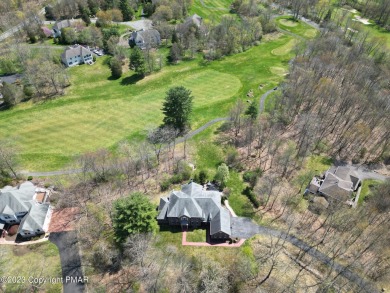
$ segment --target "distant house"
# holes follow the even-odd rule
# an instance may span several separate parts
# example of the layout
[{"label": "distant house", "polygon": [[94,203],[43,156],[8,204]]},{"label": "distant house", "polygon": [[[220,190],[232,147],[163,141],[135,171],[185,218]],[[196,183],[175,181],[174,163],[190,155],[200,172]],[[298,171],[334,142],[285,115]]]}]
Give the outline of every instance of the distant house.
[{"label": "distant house", "polygon": [[324,176],[318,177],[314,177],[310,183],[308,189],[309,192],[313,194],[318,194],[324,196],[328,200],[336,200],[344,202],[350,200],[354,191],[356,191],[361,184],[361,180],[356,172],[350,167],[342,166],[329,168],[329,170],[325,172]]},{"label": "distant house", "polygon": [[203,23],[203,18],[196,14],[193,14],[193,15],[186,18],[184,22],[184,24],[188,25],[192,25],[193,24],[199,28]]},{"label": "distant house", "polygon": [[71,21],[69,20],[63,20],[61,21],[57,21],[53,26],[53,37],[60,37],[61,35],[61,29],[64,28],[71,27]]},{"label": "distant house", "polygon": [[64,64],[68,67],[69,67],[85,63],[91,64],[93,63],[93,59],[92,52],[88,49],[80,45],[76,45],[74,46],[68,47],[61,56],[61,59]]},{"label": "distant house", "polygon": [[133,32],[132,33],[129,39],[129,45],[132,49],[136,46],[140,48],[141,49],[151,48],[155,48],[159,46],[161,44],[161,40],[160,35],[158,31],[154,29],[150,29],[146,30],[141,30]]},{"label": "distant house", "polygon": [[43,33],[47,38],[52,37],[53,37],[54,33],[53,30],[52,30],[47,27],[43,27],[45,26],[41,27]]},{"label": "distant house", "polygon": [[227,239],[231,237],[231,218],[228,210],[221,206],[221,192],[206,190],[200,185],[192,182],[182,186],[181,191],[172,191],[169,197],[163,197],[160,199],[159,212],[157,218],[159,224],[179,225],[185,229],[189,227],[199,227],[206,224],[210,224],[210,236],[214,239]]},{"label": "distant house", "polygon": [[15,224],[19,224],[18,234],[23,237],[30,237],[43,234],[48,230],[52,211],[49,202],[49,198],[50,194],[48,190],[36,187],[30,182],[26,182],[16,187],[7,186],[0,190],[0,223],[12,225]]}]

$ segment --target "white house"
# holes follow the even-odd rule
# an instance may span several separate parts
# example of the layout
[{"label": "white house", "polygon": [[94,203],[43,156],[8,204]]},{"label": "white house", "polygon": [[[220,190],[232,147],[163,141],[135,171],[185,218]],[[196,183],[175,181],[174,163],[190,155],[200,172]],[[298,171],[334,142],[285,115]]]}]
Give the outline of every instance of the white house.
[{"label": "white house", "polygon": [[11,225],[14,224],[19,224],[19,228],[18,233],[23,237],[29,237],[44,234],[48,229],[51,217],[52,211],[51,207],[48,201],[50,193],[47,189],[38,188],[31,183],[27,181],[16,187],[7,186],[0,190],[0,222]]},{"label": "white house", "polygon": [[69,67],[85,63],[92,64],[93,62],[93,58],[92,54],[93,54],[90,50],[80,45],[73,45],[75,46],[68,47],[61,56],[61,59],[64,64],[68,67]]}]

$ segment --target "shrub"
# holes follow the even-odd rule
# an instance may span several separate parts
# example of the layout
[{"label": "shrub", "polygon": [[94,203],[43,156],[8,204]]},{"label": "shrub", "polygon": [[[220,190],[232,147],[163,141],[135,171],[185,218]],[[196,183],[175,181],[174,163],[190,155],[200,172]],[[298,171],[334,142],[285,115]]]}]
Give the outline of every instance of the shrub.
[{"label": "shrub", "polygon": [[259,208],[260,204],[255,194],[252,189],[248,186],[243,190],[243,194],[248,197],[248,198],[251,202],[255,208]]},{"label": "shrub", "polygon": [[175,182],[178,183],[185,180],[189,180],[191,178],[192,172],[192,168],[188,165],[189,164],[185,161],[182,160],[178,162],[174,171],[175,174],[180,176],[181,177],[179,182]]},{"label": "shrub", "polygon": [[199,182],[202,186],[203,185],[206,183],[207,183],[208,179],[208,176],[207,171],[203,170],[202,169],[199,173]]},{"label": "shrub", "polygon": [[258,179],[260,178],[262,174],[262,170],[261,169],[257,169],[253,171],[246,171],[243,175],[243,180],[248,183],[249,183],[252,189],[254,188],[257,183]]},{"label": "shrub", "polygon": [[160,187],[161,191],[167,191],[169,188],[171,184],[171,181],[169,180],[165,180],[161,182],[160,183]]},{"label": "shrub", "polygon": [[27,180],[30,181],[33,179],[33,176],[28,176]]}]

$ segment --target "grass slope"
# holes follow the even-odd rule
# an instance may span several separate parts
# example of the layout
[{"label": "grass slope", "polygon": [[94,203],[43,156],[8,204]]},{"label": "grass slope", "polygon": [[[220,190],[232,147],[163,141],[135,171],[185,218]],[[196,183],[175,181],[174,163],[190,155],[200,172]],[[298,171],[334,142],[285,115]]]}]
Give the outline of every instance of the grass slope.
[{"label": "grass slope", "polygon": [[[94,66],[80,66],[70,69],[72,84],[65,96],[38,104],[26,103],[9,110],[0,113],[0,124],[2,128],[0,139],[8,138],[13,140],[20,156],[22,168],[30,170],[49,170],[61,168],[75,156],[81,153],[98,149],[114,147],[120,140],[144,137],[146,128],[158,126],[162,120],[161,107],[167,88],[181,84],[191,89],[195,97],[191,128],[195,129],[213,118],[226,116],[233,102],[239,97],[245,97],[249,89],[253,89],[256,96],[260,96],[264,92],[279,83],[282,78],[280,69],[286,68],[290,57],[287,49],[284,56],[276,56],[271,53],[274,49],[282,47],[291,42],[292,38],[288,36],[283,36],[278,39],[266,42],[243,53],[210,63],[206,63],[199,58],[192,61],[183,62],[175,66],[167,66],[161,71],[138,81],[130,72],[120,79],[112,80],[105,58],[100,58]],[[262,90],[257,89],[259,84],[266,85]],[[275,68],[280,68],[276,75]]]},{"label": "grass slope", "polygon": [[[191,15],[195,13],[202,17],[203,18],[212,21],[219,21],[223,15],[231,14],[229,12],[230,10],[230,6],[232,2],[232,0],[194,0],[189,13]],[[230,15],[234,15],[236,14],[232,14]]]},{"label": "grass slope", "polygon": [[276,24],[282,29],[298,35],[305,38],[314,38],[317,34],[317,30],[311,27],[305,23],[301,21],[297,21],[295,20],[290,16],[282,16],[277,18],[276,19]]}]

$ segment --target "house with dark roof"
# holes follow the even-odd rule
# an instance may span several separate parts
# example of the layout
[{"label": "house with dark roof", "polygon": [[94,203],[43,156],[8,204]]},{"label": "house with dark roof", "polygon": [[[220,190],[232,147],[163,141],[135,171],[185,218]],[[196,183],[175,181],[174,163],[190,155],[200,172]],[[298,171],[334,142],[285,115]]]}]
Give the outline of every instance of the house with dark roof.
[{"label": "house with dark roof", "polygon": [[168,197],[162,197],[159,203],[157,220],[159,224],[179,225],[184,229],[191,227],[196,228],[206,224],[210,224],[210,235],[212,239],[227,239],[231,237],[231,217],[229,211],[221,205],[221,192],[212,190],[214,191],[204,189],[203,186],[193,182],[189,183],[190,184],[183,185],[180,191],[172,191]]},{"label": "house with dark roof", "polygon": [[185,19],[184,24],[188,25],[192,25],[193,24],[199,28],[200,28],[203,22],[203,18],[196,14],[193,14]]},{"label": "house with dark roof", "polygon": [[132,32],[132,33],[129,39],[129,45],[132,49],[136,46],[140,48],[141,49],[154,48],[158,47],[161,43],[161,39],[160,34],[157,30],[153,29],[149,29],[147,30],[141,30]]},{"label": "house with dark roof", "polygon": [[323,196],[329,201],[336,200],[345,202],[351,199],[353,192],[356,191],[361,184],[361,180],[356,172],[351,167],[343,166],[333,167],[326,171],[324,175],[319,177],[317,176],[313,178],[308,187],[308,191],[313,194],[318,194]]},{"label": "house with dark roof", "polygon": [[61,30],[62,28],[66,28],[71,27],[71,21],[69,20],[61,20],[63,21],[58,21],[54,24],[52,29],[53,31],[53,37],[60,37],[61,35]]},{"label": "house with dark roof", "polygon": [[7,186],[0,190],[0,223],[11,225],[15,224],[19,224],[18,234],[23,237],[30,237],[43,234],[48,230],[52,212],[52,210],[49,201],[50,192],[46,189],[38,188],[28,181],[16,187]]},{"label": "house with dark roof", "polygon": [[88,49],[80,45],[74,45],[76,46],[71,46],[65,49],[66,50],[62,53],[61,58],[62,62],[68,67],[69,67],[85,63],[89,64],[93,64],[93,59],[92,52]]}]

